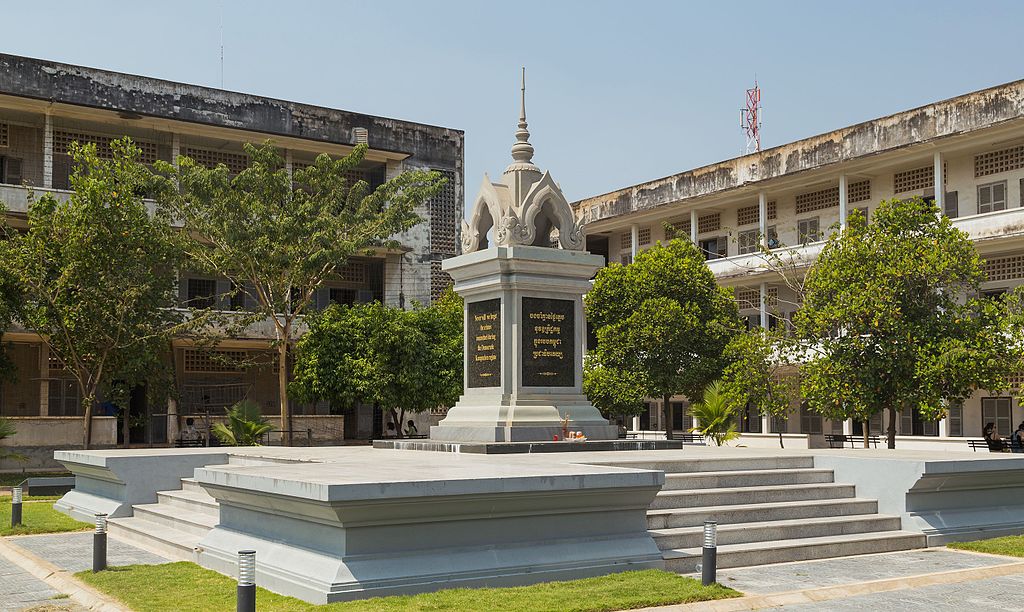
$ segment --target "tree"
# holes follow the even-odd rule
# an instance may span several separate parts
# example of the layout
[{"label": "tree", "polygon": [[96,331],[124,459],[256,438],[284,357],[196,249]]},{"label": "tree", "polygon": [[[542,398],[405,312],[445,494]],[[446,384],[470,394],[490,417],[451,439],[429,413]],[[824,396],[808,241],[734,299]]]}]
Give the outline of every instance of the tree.
[{"label": "tree", "polygon": [[690,430],[695,432],[699,431],[706,440],[710,440],[717,446],[721,446],[726,442],[738,438],[736,419],[738,412],[729,403],[722,391],[720,382],[716,381],[706,388],[700,400],[691,403],[691,414],[698,420],[700,425]]},{"label": "tree", "polygon": [[84,413],[83,447],[90,448],[92,439],[92,415],[98,396],[118,400],[125,390],[162,370],[159,364],[169,338],[183,324],[179,313],[172,309],[177,295],[176,273],[181,255],[165,209],[158,204],[152,213],[142,197],[153,192],[158,180],[139,160],[140,150],[127,138],[111,142],[112,159],[100,159],[94,145],[71,146],[75,167],[71,177],[72,194],[65,201],[48,194],[38,198],[30,194],[27,231],[21,233],[5,225],[2,264],[15,277],[25,296],[19,317],[23,324],[38,334],[77,382]]},{"label": "tree", "polygon": [[634,416],[642,414],[645,407],[644,401],[647,396],[646,390],[648,387],[641,372],[629,371],[604,366],[591,357],[591,352],[584,359],[583,390],[588,399],[607,417],[618,416]]},{"label": "tree", "polygon": [[[780,331],[757,328],[734,336],[727,349],[729,364],[724,369],[719,390],[726,403],[738,413],[749,406],[754,408],[758,414],[769,417],[784,417],[790,412],[792,400],[797,397],[797,387],[793,381],[798,367],[796,357],[797,349],[792,340]],[[781,430],[779,436],[780,449],[784,446]]]},{"label": "tree", "polygon": [[[593,288],[585,298],[588,320],[596,329],[598,344],[588,357],[590,381],[584,383],[593,389],[597,382],[624,382],[641,387],[645,396],[663,398],[667,438],[672,436],[671,395],[680,394],[693,398],[702,396],[705,388],[720,376],[727,363],[725,348],[740,326],[737,307],[729,290],[719,288],[700,251],[689,241],[677,239],[665,244],[659,244],[638,254],[634,263],[625,266],[613,264],[599,271]],[[629,398],[636,391],[620,390],[610,395]]]},{"label": "tree", "polygon": [[1004,334],[999,305],[980,296],[980,285],[984,278],[981,262],[967,235],[954,227],[935,205],[918,199],[882,201],[869,226],[860,214],[851,215],[846,230],[831,236],[807,278],[805,303],[796,316],[797,331],[810,351],[800,386],[811,408],[830,418],[853,418],[864,422],[881,410],[889,411],[888,448],[894,448],[896,414],[916,410],[925,419],[940,418],[946,402],[966,399],[976,388],[998,389],[1003,386],[1008,367],[1019,362]]},{"label": "tree", "polygon": [[374,246],[396,246],[389,238],[421,221],[413,210],[438,193],[444,181],[437,172],[407,171],[372,190],[366,181],[349,181],[348,176],[362,163],[367,147],[359,144],[348,156],[336,160],[322,153],[312,165],[289,174],[278,151],[269,142],[261,146],[246,145],[245,150],[251,161],[247,168],[234,176],[223,164],[210,170],[185,157],[178,158],[178,168],[162,162],[157,168],[171,176],[178,188],[163,193],[191,240],[185,248],[191,267],[231,281],[233,295],[246,295],[256,306],[256,314],[273,322],[279,365],[279,399],[285,443],[291,443],[290,411],[287,392],[289,353],[296,339],[296,325],[315,299],[316,291],[354,256]]},{"label": "tree", "polygon": [[[16,434],[16,428],[13,422],[1,416],[0,417],[0,441],[12,437]],[[26,460],[26,457],[13,451],[9,451],[4,447],[0,447],[0,460],[8,459],[20,461]]]},{"label": "tree", "polygon": [[334,406],[350,407],[358,403],[371,403],[387,411],[400,438],[406,415],[455,404],[462,390],[463,370],[463,324],[461,299],[449,290],[439,301],[428,307],[417,306],[409,311],[385,306],[377,302],[347,307],[332,306],[322,313],[309,318],[310,329],[298,343],[294,379],[289,388],[292,395],[303,401],[329,400]]},{"label": "tree", "polygon": [[[0,264],[0,338],[8,330],[15,319],[22,302],[22,293],[15,274],[8,267]],[[0,382],[14,379],[16,374],[14,365],[6,354],[6,346],[0,343]],[[0,245],[0,257],[6,258],[7,254],[4,246]],[[4,212],[3,202],[0,202],[0,218]]]},{"label": "tree", "polygon": [[227,424],[219,422],[212,426],[211,431],[222,444],[229,446],[259,446],[262,436],[272,430],[273,426],[262,417],[259,405],[249,399],[237,403],[227,410]]}]

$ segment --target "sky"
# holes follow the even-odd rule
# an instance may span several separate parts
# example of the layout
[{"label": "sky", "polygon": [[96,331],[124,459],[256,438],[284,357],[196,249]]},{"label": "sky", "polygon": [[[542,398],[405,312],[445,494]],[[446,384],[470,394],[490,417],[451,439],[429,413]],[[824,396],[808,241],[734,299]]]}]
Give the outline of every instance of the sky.
[{"label": "sky", "polygon": [[455,1],[249,0],[146,2],[48,0],[44,2],[5,2],[0,51],[214,87],[221,86],[220,44],[224,38],[223,85],[226,89],[465,130],[466,198],[472,203],[485,171],[497,177],[508,163],[518,116],[520,66],[527,67],[527,110],[536,164],[552,173],[571,202],[740,155],[745,144],[738,113],[755,76],[762,90],[763,121],[762,146],[766,148],[1023,77],[1024,1],[766,1],[699,2],[639,0]]}]

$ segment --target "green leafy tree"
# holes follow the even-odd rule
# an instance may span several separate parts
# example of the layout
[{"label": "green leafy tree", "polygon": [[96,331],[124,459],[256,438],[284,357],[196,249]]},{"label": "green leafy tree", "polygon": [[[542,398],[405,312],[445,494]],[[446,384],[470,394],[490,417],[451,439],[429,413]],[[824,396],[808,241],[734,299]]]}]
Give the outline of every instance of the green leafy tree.
[{"label": "green leafy tree", "polygon": [[310,318],[310,329],[298,343],[294,379],[290,386],[291,395],[303,401],[329,400],[334,406],[348,407],[360,403],[374,404],[387,411],[396,426],[396,434],[401,436],[406,414],[455,404],[462,389],[462,301],[450,291],[432,306],[415,308],[409,311],[385,306],[377,302],[349,307],[331,307],[319,315]]},{"label": "green leafy tree", "polygon": [[646,391],[648,387],[641,373],[602,366],[588,354],[585,358],[584,367],[583,390],[589,400],[607,417],[618,416],[634,416],[642,414],[645,407],[644,401],[647,396]]},{"label": "green leafy tree", "polygon": [[245,145],[250,165],[235,176],[223,165],[210,170],[183,156],[176,167],[158,163],[159,170],[173,177],[178,189],[165,191],[164,196],[192,240],[185,246],[190,267],[231,281],[233,295],[243,294],[256,304],[256,315],[272,321],[279,362],[279,401],[286,444],[290,444],[290,410],[287,392],[289,354],[297,337],[296,324],[312,305],[317,290],[353,257],[375,246],[396,246],[390,237],[421,221],[413,210],[438,193],[444,181],[437,172],[407,171],[372,190],[366,181],[350,181],[348,177],[363,161],[367,146],[361,145],[346,157],[336,160],[323,153],[313,164],[289,174],[278,151],[268,143],[261,146]]},{"label": "green leafy tree", "polygon": [[796,316],[797,328],[810,356],[803,368],[802,391],[811,408],[832,419],[854,419],[864,422],[877,412],[888,411],[888,448],[895,448],[896,414],[916,410],[925,420],[942,417],[946,402],[966,399],[976,388],[998,389],[1004,385],[1008,367],[1019,362],[1004,333],[1000,305],[979,296],[984,275],[980,259],[967,235],[954,227],[935,205],[918,199],[882,201],[869,226],[860,214],[851,215],[847,230],[832,235],[807,277],[805,303]]},{"label": "green leafy tree", "polygon": [[263,436],[274,428],[262,415],[258,404],[250,400],[244,400],[235,404],[226,411],[227,423],[219,422],[212,426],[211,431],[221,443],[227,446],[259,446]]},{"label": "green leafy tree", "polygon": [[[798,388],[793,379],[797,374],[797,349],[792,340],[781,331],[756,328],[734,337],[727,349],[729,363],[724,370],[720,384],[719,392],[731,408],[738,413],[750,406],[760,415],[778,418],[785,417],[790,411],[793,400],[798,397]],[[780,448],[784,446],[781,430],[779,436]]]},{"label": "green leafy tree", "polygon": [[699,427],[693,427],[691,431],[700,432],[705,439],[711,441],[717,446],[721,446],[726,442],[738,438],[737,419],[738,413],[723,393],[720,382],[716,381],[707,387],[700,400],[691,404],[691,413],[693,417],[699,420]]},{"label": "green leafy tree", "polygon": [[158,204],[152,212],[142,196],[155,190],[158,179],[139,160],[140,150],[127,138],[112,142],[113,159],[100,159],[94,145],[72,146],[71,153],[76,165],[71,177],[72,194],[64,201],[49,194],[40,197],[30,194],[27,231],[20,232],[6,226],[0,263],[15,279],[24,295],[18,318],[27,327],[39,335],[76,381],[84,410],[84,447],[91,447],[94,405],[100,395],[116,400],[123,390],[146,380],[154,388],[165,388],[149,378],[165,370],[159,365],[172,333],[182,329],[182,319],[173,307],[177,294],[176,272],[181,256],[165,209]]},{"label": "green leafy tree", "polygon": [[[588,388],[606,387],[596,395],[599,403],[603,397],[624,398],[627,406],[636,398],[636,387],[641,387],[645,397],[662,397],[664,403],[667,438],[672,436],[671,395],[682,394],[692,398],[702,396],[705,388],[720,377],[728,361],[724,353],[727,345],[740,326],[737,307],[729,290],[719,287],[700,250],[687,240],[676,239],[666,244],[659,244],[638,254],[634,263],[625,266],[613,264],[599,271],[593,288],[585,298],[588,320],[595,328],[598,341],[597,348],[588,355]],[[608,389],[607,384],[626,385],[617,389]]]}]

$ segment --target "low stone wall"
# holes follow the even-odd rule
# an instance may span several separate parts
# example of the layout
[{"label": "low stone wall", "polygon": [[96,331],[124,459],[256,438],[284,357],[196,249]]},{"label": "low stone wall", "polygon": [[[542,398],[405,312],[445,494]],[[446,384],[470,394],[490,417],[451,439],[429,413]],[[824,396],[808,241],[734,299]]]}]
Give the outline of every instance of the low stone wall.
[{"label": "low stone wall", "polygon": [[[63,465],[54,459],[54,452],[63,449],[82,449],[83,431],[83,417],[5,417],[14,424],[16,431],[15,435],[2,441],[0,445],[17,453],[25,458],[24,460],[0,459],[0,471],[43,470],[63,470]],[[117,437],[117,418],[100,416],[93,418],[93,447],[98,449],[115,447]]]}]

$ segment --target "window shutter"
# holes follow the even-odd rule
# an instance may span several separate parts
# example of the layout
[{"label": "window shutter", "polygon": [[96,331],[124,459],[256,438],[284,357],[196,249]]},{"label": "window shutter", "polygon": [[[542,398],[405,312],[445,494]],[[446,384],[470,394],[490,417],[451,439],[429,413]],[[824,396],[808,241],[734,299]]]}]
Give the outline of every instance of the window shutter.
[{"label": "window shutter", "polygon": [[0,176],[0,182],[7,184],[18,185],[22,184],[23,180],[23,175],[22,171],[23,163],[21,159],[8,157],[0,158],[0,172],[2,172],[2,176]]},{"label": "window shutter", "polygon": [[[949,218],[958,218],[958,191],[945,192],[944,203],[944,214]],[[1022,183],[1024,183],[1024,179],[1022,179]]]},{"label": "window shutter", "polygon": [[187,305],[188,297],[188,284],[189,278],[185,275],[179,275],[179,279],[178,292],[179,303],[183,306]]},{"label": "window shutter", "polygon": [[331,302],[330,295],[330,288],[325,288],[323,287],[316,290],[315,308],[318,310],[322,310],[328,307]]},{"label": "window shutter", "polygon": [[59,155],[55,154],[52,158],[52,188],[65,190],[70,189],[71,158],[67,155]]},{"label": "window shutter", "polygon": [[717,239],[717,253],[720,258],[724,258],[728,256],[728,240],[723,237]]},{"label": "window shutter", "polygon": [[913,431],[913,426],[912,409],[906,409],[900,413],[900,429],[899,433],[902,435],[912,435]]},{"label": "window shutter", "polygon": [[230,310],[230,302],[231,282],[225,279],[225,280],[216,280],[216,292],[215,301],[217,309],[222,310]]},{"label": "window shutter", "polygon": [[244,297],[244,305],[247,310],[254,310],[259,306],[258,300],[255,296],[255,288],[253,283],[247,282],[244,285],[246,291]]}]

